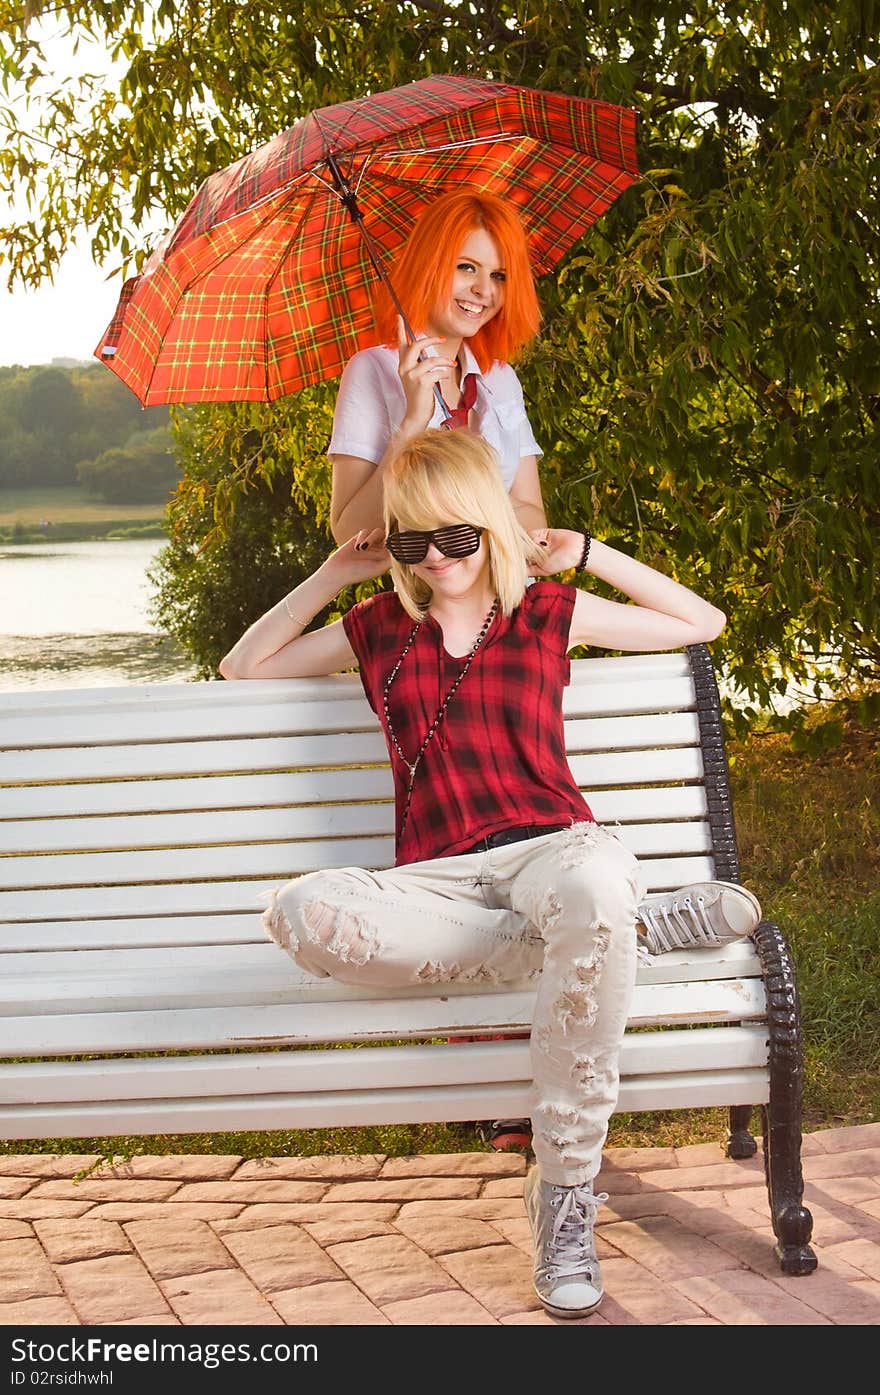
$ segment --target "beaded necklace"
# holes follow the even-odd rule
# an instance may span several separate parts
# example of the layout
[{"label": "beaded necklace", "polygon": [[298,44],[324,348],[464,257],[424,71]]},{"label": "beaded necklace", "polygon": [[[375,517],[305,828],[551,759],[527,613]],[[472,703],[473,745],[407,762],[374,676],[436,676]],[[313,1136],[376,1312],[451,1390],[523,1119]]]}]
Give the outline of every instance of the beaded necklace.
[{"label": "beaded necklace", "polygon": [[496,597],[468,654],[463,667],[444,698],[412,762],[407,759],[401,748],[391,720],[388,698],[389,690],[424,621],[420,619],[416,622],[396,663],[384,684],[382,696],[386,729],[394,750],[409,772],[409,780],[400,827],[401,836],[409,813],[416,773],[428,745],[444,716],[450,702],[465,676],[484,640],[499,608],[500,600]]}]

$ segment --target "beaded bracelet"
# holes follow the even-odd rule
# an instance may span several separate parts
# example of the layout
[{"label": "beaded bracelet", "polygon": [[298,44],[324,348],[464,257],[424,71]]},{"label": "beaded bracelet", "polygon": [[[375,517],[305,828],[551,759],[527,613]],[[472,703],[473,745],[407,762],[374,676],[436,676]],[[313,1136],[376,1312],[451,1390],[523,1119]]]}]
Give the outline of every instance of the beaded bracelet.
[{"label": "beaded bracelet", "polygon": [[580,573],[585,571],[589,556],[592,540],[592,536],[590,532],[586,530],[582,530],[584,539],[584,543],[582,553],[580,559],[575,568],[576,572]]},{"label": "beaded bracelet", "polygon": [[289,604],[289,597],[285,596],[283,601],[284,607],[289,619],[294,623],[300,626],[301,629],[305,629],[310,622],[302,620],[291,612]]}]

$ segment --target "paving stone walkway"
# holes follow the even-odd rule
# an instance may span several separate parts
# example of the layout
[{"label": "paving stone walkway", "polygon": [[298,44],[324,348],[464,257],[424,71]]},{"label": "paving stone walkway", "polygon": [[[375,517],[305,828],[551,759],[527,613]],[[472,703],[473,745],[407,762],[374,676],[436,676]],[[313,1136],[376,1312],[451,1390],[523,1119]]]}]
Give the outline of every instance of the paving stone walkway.
[{"label": "paving stone walkway", "polygon": [[[380,1156],[282,1157],[249,1162],[234,1156],[143,1156],[76,1181],[73,1176],[96,1161],[85,1155],[0,1155],[0,1325],[67,1325],[552,1324],[532,1292],[529,1233],[522,1202],[524,1159],[509,1155],[465,1153],[398,1158]],[[611,1198],[599,1211],[598,1244],[606,1285],[605,1303],[584,1325],[874,1325],[880,1322],[880,1127],[880,1123],[814,1133],[804,1138],[804,1171],[819,1268],[808,1277],[783,1277],[774,1255],[760,1156],[740,1163],[727,1160],[718,1145],[607,1150],[600,1184]]]}]

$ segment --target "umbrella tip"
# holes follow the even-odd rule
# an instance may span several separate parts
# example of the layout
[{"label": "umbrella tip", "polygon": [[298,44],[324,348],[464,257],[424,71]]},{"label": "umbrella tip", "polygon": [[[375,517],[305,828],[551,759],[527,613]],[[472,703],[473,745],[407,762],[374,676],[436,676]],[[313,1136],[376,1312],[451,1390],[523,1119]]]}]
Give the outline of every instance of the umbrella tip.
[{"label": "umbrella tip", "polygon": [[111,345],[104,345],[101,349],[101,358],[110,358],[114,357],[117,351],[116,347]]}]

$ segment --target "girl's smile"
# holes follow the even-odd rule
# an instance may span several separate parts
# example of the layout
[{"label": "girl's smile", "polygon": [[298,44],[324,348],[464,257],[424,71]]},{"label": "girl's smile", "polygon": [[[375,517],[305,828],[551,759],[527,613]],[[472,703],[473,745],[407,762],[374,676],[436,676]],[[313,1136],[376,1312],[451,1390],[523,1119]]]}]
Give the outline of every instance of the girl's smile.
[{"label": "girl's smile", "polygon": [[489,565],[485,539],[481,536],[479,548],[474,552],[464,557],[446,557],[432,542],[423,561],[411,568],[431,589],[434,603],[441,600],[459,602],[468,597],[476,596],[478,606],[482,606],[484,597],[491,588],[489,584]]}]

